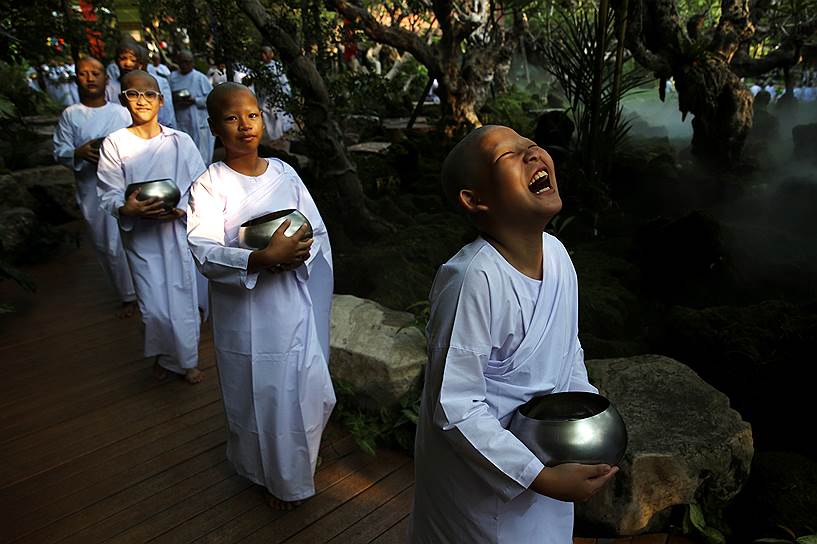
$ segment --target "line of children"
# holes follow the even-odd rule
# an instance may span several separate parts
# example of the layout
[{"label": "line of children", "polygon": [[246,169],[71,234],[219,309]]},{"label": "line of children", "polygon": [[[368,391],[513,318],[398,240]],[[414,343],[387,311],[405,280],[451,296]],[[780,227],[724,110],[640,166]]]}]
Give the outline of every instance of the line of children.
[{"label": "line of children", "polygon": [[119,104],[107,102],[105,96],[107,78],[102,65],[97,59],[87,57],[79,61],[76,69],[80,103],[67,107],[61,114],[53,139],[55,160],[74,170],[76,185],[76,199],[82,214],[88,225],[90,236],[98,258],[123,304],[123,310],[117,315],[129,318],[135,311],[136,297],[127,260],[124,253],[116,220],[102,211],[97,191],[97,164],[99,160],[98,140],[131,124],[131,117],[127,110]]},{"label": "line of children", "polygon": [[[128,258],[144,327],[145,357],[156,357],[154,371],[157,378],[162,378],[165,369],[183,375],[189,383],[200,382],[204,374],[197,368],[200,324],[198,305],[197,273],[186,240],[186,207],[191,184],[206,169],[195,145],[186,134],[158,124],[158,114],[164,100],[155,77],[141,70],[132,70],[120,78],[123,90],[119,99],[131,114],[131,125],[110,134],[102,144],[97,173],[99,179],[98,187],[102,208],[118,220],[124,248]],[[138,200],[138,189],[125,200],[125,190],[130,183],[171,178],[179,188],[182,196],[177,208],[167,211],[158,199]]]},{"label": "line of children", "polygon": [[[258,148],[265,125],[256,96],[242,84],[222,83],[206,99],[209,127],[224,143],[226,159],[205,169],[198,147],[187,134],[159,125],[158,114],[164,98],[154,77],[138,69],[123,75],[120,99],[131,115],[131,126],[112,132],[102,144],[97,172],[100,203],[118,222],[145,328],[145,356],[156,356],[156,371],[172,370],[197,383],[203,376],[197,368],[199,328],[195,266],[210,279],[215,350],[229,431],[228,456],[238,473],[267,489],[272,508],[289,510],[315,493],[314,478],[321,436],[336,401],[328,370],[332,259],[326,227],[310,195],[295,171],[283,162],[259,158]],[[533,396],[571,390],[597,391],[588,381],[577,328],[577,282],[570,258],[560,242],[542,231],[561,206],[552,159],[545,151],[506,127],[491,127],[475,130],[453,149],[443,167],[443,190],[451,201],[467,213],[482,234],[439,269],[432,288],[428,341],[429,358],[416,441],[416,490],[410,530],[412,542],[569,542],[573,524],[572,501],[588,499],[615,475],[617,467],[568,464],[547,468],[506,429],[515,410]],[[277,209],[298,208],[310,220],[315,237],[305,241],[302,230],[287,238],[287,222],[280,226],[265,249],[252,251],[237,247],[240,224]],[[129,183],[162,178],[174,179],[183,194],[179,207],[168,212],[156,199],[123,198]],[[95,79],[102,66],[91,62]]]}]

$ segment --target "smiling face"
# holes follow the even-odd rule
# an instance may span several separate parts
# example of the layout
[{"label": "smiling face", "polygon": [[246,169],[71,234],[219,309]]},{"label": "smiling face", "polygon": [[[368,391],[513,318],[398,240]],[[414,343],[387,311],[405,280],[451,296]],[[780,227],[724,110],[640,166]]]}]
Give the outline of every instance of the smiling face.
[{"label": "smiling face", "polygon": [[213,133],[220,137],[228,156],[235,156],[256,153],[263,133],[263,118],[255,95],[243,85],[227,83],[217,86],[208,99],[209,124]]},{"label": "smiling face", "polygon": [[469,167],[470,172],[479,173],[473,188],[460,190],[460,198],[469,212],[468,200],[477,205],[473,210],[486,216],[491,221],[520,225],[537,224],[550,219],[561,210],[562,204],[558,191],[555,166],[549,154],[532,141],[519,135],[509,127],[491,126],[481,128],[467,144],[463,157],[473,165]]},{"label": "smiling face", "polygon": [[135,51],[129,49],[125,49],[120,51],[116,59],[116,63],[120,70],[121,75],[142,67],[141,66],[138,57]]},{"label": "smiling face", "polygon": [[91,99],[99,98],[104,96],[107,79],[104,67],[97,59],[89,58],[84,58],[79,61],[76,68],[77,83],[81,97]]},{"label": "smiling face", "polygon": [[141,125],[152,121],[157,118],[159,111],[164,103],[164,98],[159,94],[154,100],[150,100],[144,93],[148,91],[160,92],[158,85],[155,79],[149,74],[140,70],[135,70],[123,77],[121,81],[121,86],[123,93],[130,90],[134,90],[142,93],[133,101],[128,100],[124,95],[120,94],[120,101],[123,106],[127,108],[131,115],[134,125]]}]

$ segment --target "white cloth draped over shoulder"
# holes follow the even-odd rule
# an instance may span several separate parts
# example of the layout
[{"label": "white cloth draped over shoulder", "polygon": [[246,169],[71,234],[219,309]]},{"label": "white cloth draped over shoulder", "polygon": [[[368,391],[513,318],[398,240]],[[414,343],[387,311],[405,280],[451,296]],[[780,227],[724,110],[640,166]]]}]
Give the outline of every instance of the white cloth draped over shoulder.
[{"label": "white cloth draped over shoulder", "polygon": [[571,542],[574,505],[537,494],[527,489],[544,466],[507,428],[516,409],[534,396],[572,390],[598,392],[589,384],[577,332],[577,281],[570,258],[559,240],[543,233],[543,281],[535,281],[516,270],[482,237],[472,242],[439,269],[430,294],[431,312],[428,328],[429,363],[427,367],[415,451],[416,488],[410,530],[412,543],[467,542],[493,543],[502,542],[563,544]]},{"label": "white cloth draped over shoulder", "polygon": [[[331,250],[326,229],[312,198],[295,171],[281,160],[269,159],[266,172],[258,177],[243,176],[221,162],[213,164],[196,182],[191,192],[188,227],[188,239],[197,264],[210,281],[213,334],[223,400],[225,404],[229,433],[227,454],[238,473],[266,488],[279,499],[290,501],[303,499],[315,494],[313,479],[321,436],[336,401],[328,370],[330,309],[333,286]],[[308,261],[293,271],[274,273],[264,271],[248,274],[247,266],[251,250],[238,248],[238,231],[242,223],[274,211],[291,208],[300,210],[312,224],[315,238]]]},{"label": "white cloth draped over shoulder", "polygon": [[191,183],[206,169],[197,150],[187,134],[162,126],[160,134],[150,139],[143,139],[124,129],[114,132],[103,142],[98,169],[98,189],[103,209],[118,219],[124,247],[129,261],[144,326],[145,342],[145,357],[161,355],[160,365],[178,374],[197,366],[200,319],[198,310],[197,273],[186,240],[186,218],[166,222],[119,216],[118,210],[124,204],[126,187],[132,183],[166,178],[175,181],[182,195],[178,207],[186,210]]},{"label": "white cloth draped over shoulder", "polygon": [[68,107],[62,113],[53,137],[54,153],[55,160],[73,170],[76,184],[76,201],[89,228],[89,233],[98,258],[120,299],[124,302],[135,300],[135,292],[116,220],[101,209],[97,188],[97,165],[74,157],[74,150],[91,141],[104,137],[131,124],[131,117],[127,110],[118,104],[107,103],[103,106],[92,108],[79,103]]},{"label": "white cloth draped over shoulder", "polygon": [[183,74],[178,70],[171,73],[169,79],[171,90],[175,92],[184,89],[188,90],[195,103],[190,106],[176,106],[175,112],[177,128],[187,133],[193,140],[199,150],[205,165],[210,164],[214,150],[215,138],[210,131],[207,119],[206,98],[213,88],[206,75],[194,69],[190,72]]}]

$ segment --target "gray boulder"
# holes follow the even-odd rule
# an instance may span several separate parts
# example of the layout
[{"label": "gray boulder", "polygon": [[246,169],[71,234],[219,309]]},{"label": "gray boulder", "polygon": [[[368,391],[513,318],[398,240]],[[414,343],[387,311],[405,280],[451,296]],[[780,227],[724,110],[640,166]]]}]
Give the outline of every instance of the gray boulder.
[{"label": "gray boulder", "polygon": [[26,185],[22,183],[12,175],[0,175],[0,193],[4,196],[0,200],[0,210],[4,210],[21,207],[26,208],[30,208],[34,206],[35,200],[27,189]]},{"label": "gray boulder", "polygon": [[0,212],[0,255],[9,256],[13,258],[18,258],[25,254],[31,240],[36,233],[39,225],[39,221],[33,211],[29,209],[20,207],[13,208]]},{"label": "gray boulder", "polygon": [[333,378],[347,384],[357,393],[360,405],[371,408],[378,408],[397,404],[402,396],[418,381],[426,360],[425,338],[419,330],[412,326],[414,318],[410,313],[392,310],[372,301],[348,295],[334,295],[330,334],[330,371]]},{"label": "gray boulder", "polygon": [[82,218],[75,196],[75,183],[72,170],[60,165],[49,166],[19,170],[12,172],[14,179],[34,197],[37,203],[33,207],[40,219],[47,223],[58,224]]},{"label": "gray boulder", "polygon": [[678,361],[658,355],[643,355],[629,358],[590,360],[586,363],[591,380],[616,406],[627,424],[629,437],[627,453],[613,482],[587,502],[576,504],[576,519],[578,524],[622,535],[633,535],[645,532],[667,530],[670,507],[696,502],[707,508],[723,508],[735,497],[748,477],[753,454],[751,427],[730,407],[728,398],[705,382],[693,371]]}]

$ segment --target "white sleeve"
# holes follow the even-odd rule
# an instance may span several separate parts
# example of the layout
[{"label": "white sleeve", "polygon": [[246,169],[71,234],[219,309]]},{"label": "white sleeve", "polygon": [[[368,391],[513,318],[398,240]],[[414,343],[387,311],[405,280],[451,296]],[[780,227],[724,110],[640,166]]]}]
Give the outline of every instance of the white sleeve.
[{"label": "white sleeve", "polygon": [[60,117],[58,124],[53,136],[53,154],[55,161],[76,171],[80,171],[82,160],[75,160],[74,153],[75,149],[73,137],[73,129],[64,112]]},{"label": "white sleeve", "polygon": [[590,383],[584,361],[584,353],[578,338],[575,338],[575,348],[573,352],[573,364],[571,372],[568,391],[578,391],[583,392],[598,393],[598,389]]},{"label": "white sleeve", "polygon": [[313,234],[314,242],[310,249],[310,256],[304,263],[295,270],[298,279],[305,282],[308,281],[317,257],[330,251],[328,233],[317,207],[309,192],[304,184],[293,170],[293,175],[297,178],[298,188],[298,201],[297,208],[308,219],[313,230]]},{"label": "white sleeve", "polygon": [[430,345],[429,360],[430,384],[439,384],[433,396],[436,402],[433,408],[433,421],[454,449],[466,460],[475,465],[477,474],[505,501],[509,501],[526,490],[544,467],[540,460],[512,434],[501,425],[486,402],[486,381],[483,373],[490,356],[490,342],[480,345],[474,339],[490,339],[490,298],[488,280],[483,272],[469,273],[458,294],[451,293],[448,300],[440,300],[432,314],[430,326],[441,339],[447,334],[439,334],[441,328],[451,328],[452,332],[448,345]]},{"label": "white sleeve", "polygon": [[257,281],[258,273],[248,274],[247,269],[249,257],[253,251],[241,248],[224,246],[224,199],[214,191],[209,170],[198,178],[191,187],[187,213],[187,221],[188,243],[200,272],[211,281],[252,289]]},{"label": "white sleeve", "polygon": [[98,179],[97,190],[100,200],[100,207],[118,220],[121,230],[129,231],[133,229],[134,221],[132,217],[121,217],[118,209],[124,205],[125,197],[126,182],[121,159],[117,147],[109,137],[104,140],[100,150],[100,158],[97,168],[97,175]]}]

